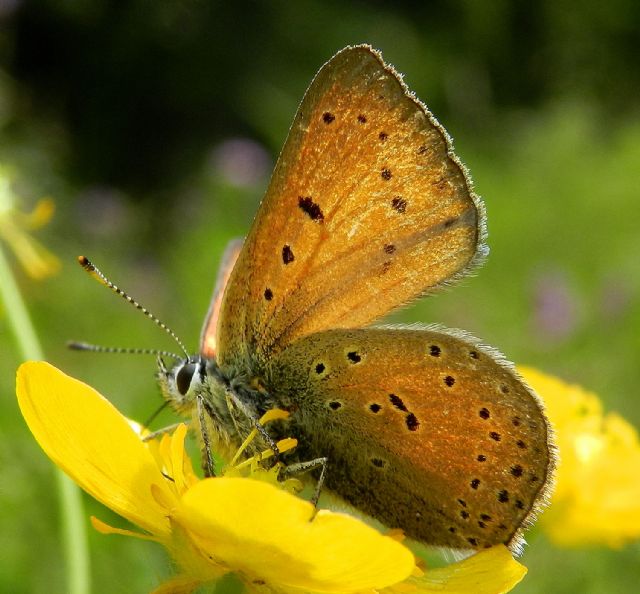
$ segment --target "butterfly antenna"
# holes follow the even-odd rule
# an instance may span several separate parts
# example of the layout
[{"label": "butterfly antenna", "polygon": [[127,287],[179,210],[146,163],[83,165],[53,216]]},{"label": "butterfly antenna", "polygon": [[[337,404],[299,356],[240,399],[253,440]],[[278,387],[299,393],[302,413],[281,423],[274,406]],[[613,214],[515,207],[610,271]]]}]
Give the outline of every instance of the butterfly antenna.
[{"label": "butterfly antenna", "polygon": [[184,357],[168,351],[154,349],[142,348],[112,347],[98,345],[77,341],[67,341],[67,347],[72,350],[104,353],[133,354],[151,355],[155,355],[171,357],[177,360],[181,360]]},{"label": "butterfly antenna", "polygon": [[[115,293],[124,299],[135,307],[173,338],[184,354],[186,358],[189,358],[189,354],[185,347],[175,333],[152,313],[140,304],[117,286],[107,279],[105,275],[85,256],[79,256],[78,261],[82,268],[96,280],[109,288]],[[91,348],[83,349],[78,350],[95,350]],[[105,352],[119,352],[117,350]],[[138,351],[135,348],[133,352]],[[84,344],[82,343],[74,343],[77,344]]]}]

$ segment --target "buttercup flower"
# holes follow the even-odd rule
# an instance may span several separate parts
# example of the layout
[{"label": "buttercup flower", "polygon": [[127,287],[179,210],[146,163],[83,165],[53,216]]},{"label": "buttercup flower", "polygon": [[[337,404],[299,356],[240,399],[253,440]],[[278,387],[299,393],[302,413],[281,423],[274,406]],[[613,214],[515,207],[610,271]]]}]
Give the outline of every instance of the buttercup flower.
[{"label": "buttercup flower", "polygon": [[11,176],[5,167],[0,167],[0,239],[4,240],[14,253],[27,273],[33,278],[40,279],[55,274],[60,266],[59,260],[41,244],[32,237],[28,232],[40,228],[49,222],[54,212],[54,202],[50,199],[44,199],[39,201],[31,213],[24,213],[17,209],[15,205],[16,200],[11,185]]},{"label": "buttercup flower", "polygon": [[120,534],[156,541],[166,547],[180,569],[180,574],[156,590],[156,594],[187,593],[230,572],[236,572],[250,589],[271,592],[373,593],[386,592],[496,593],[509,591],[524,575],[527,569],[515,561],[505,547],[493,547],[457,564],[423,573],[415,565],[414,555],[392,536],[385,536],[351,516],[319,509],[268,481],[234,475],[198,480],[184,449],[185,425],[158,440],[144,442],[136,428],[96,391],[44,362],[28,362],[18,369],[17,391],[20,407],[32,433],[48,456],[90,494],[144,531],[140,532],[112,527],[93,517],[93,527],[106,534]]},{"label": "buttercup flower", "polygon": [[572,385],[529,368],[520,367],[519,371],[544,400],[549,417],[555,427],[560,456],[556,487],[550,508],[541,517],[540,524],[554,542],[561,546],[605,545],[618,548],[630,540],[640,538],[640,479],[636,470],[640,468],[640,442],[637,431],[625,419],[614,413],[604,414],[598,397],[576,385]]}]

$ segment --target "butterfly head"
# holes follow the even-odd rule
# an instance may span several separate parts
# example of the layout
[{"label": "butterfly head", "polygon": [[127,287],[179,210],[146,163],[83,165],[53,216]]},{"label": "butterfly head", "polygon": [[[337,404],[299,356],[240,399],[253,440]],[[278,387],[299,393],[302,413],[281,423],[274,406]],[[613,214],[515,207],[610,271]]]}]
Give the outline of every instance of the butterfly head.
[{"label": "butterfly head", "polygon": [[208,374],[206,361],[200,354],[180,360],[168,369],[162,358],[158,356],[158,380],[163,394],[170,404],[179,411],[186,411],[194,405],[197,395],[201,393],[207,383]]}]

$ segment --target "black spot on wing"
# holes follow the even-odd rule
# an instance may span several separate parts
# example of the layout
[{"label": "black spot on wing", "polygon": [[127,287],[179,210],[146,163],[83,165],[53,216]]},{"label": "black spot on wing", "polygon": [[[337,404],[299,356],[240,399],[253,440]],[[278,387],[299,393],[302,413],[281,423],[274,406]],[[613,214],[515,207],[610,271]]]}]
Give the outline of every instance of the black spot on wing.
[{"label": "black spot on wing", "polygon": [[324,220],[324,215],[319,205],[313,201],[310,196],[303,197],[299,195],[298,204],[302,211],[306,213],[312,221],[321,222]]},{"label": "black spot on wing", "polygon": [[391,207],[399,213],[403,214],[406,212],[407,204],[407,200],[399,196],[395,196],[391,201]]},{"label": "black spot on wing", "polygon": [[289,264],[294,261],[295,258],[292,250],[291,246],[285,244],[282,249],[282,258],[283,262],[285,265]]}]

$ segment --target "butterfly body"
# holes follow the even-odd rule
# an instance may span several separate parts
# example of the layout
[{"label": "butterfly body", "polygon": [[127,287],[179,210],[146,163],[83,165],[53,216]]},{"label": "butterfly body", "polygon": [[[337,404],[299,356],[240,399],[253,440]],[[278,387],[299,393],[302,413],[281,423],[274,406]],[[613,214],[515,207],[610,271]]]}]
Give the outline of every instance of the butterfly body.
[{"label": "butterfly body", "polygon": [[[256,383],[246,369],[241,372],[234,369],[221,370],[215,359],[195,356],[179,363],[169,370],[162,367],[157,375],[161,390],[168,401],[177,412],[192,419],[199,432],[208,436],[210,441],[205,445],[225,459],[230,459],[248,435],[254,428],[255,424],[251,419],[258,419],[268,410],[278,407],[273,397],[251,387]],[[254,453],[264,449],[265,445],[258,438],[249,445],[249,452]],[[231,392],[244,407],[244,412],[239,410],[228,398]]]},{"label": "butterfly body", "polygon": [[483,202],[473,193],[466,170],[454,155],[449,137],[429,112],[408,90],[398,74],[368,45],[343,49],[321,69],[304,97],[247,240],[234,243],[225,254],[212,305],[204,324],[199,355],[159,374],[165,396],[180,410],[194,416],[208,447],[229,456],[254,428],[255,420],[272,407],[288,410],[290,418],[270,425],[253,447],[258,450],[283,437],[296,437],[298,445],[285,463],[327,458],[326,485],[354,507],[426,544],[476,549],[502,543],[518,550],[523,529],[531,522],[549,490],[554,463],[554,445],[540,400],[499,353],[463,332],[436,327],[365,327],[381,316],[412,299],[447,285],[475,268],[486,255]]}]

